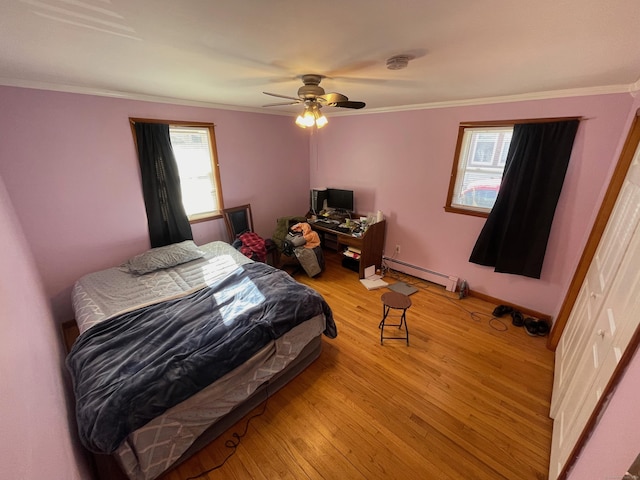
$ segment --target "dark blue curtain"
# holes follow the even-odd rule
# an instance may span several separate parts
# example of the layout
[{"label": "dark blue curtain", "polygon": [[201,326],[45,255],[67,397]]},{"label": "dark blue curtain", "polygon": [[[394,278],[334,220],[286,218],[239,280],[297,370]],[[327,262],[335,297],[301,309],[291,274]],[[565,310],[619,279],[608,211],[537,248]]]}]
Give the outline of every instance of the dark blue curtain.
[{"label": "dark blue curtain", "polygon": [[516,274],[539,279],[541,272],[553,218],[562,187],[578,126],[579,119],[544,123],[516,124],[506,162],[500,189],[494,205],[481,232],[470,257],[470,262],[495,267],[496,272]]},{"label": "dark blue curtain", "polygon": [[187,240],[193,239],[191,228],[182,203],[182,197],[178,170],[170,140],[168,124],[135,122],[136,139],[149,232],[152,247],[158,247]]}]

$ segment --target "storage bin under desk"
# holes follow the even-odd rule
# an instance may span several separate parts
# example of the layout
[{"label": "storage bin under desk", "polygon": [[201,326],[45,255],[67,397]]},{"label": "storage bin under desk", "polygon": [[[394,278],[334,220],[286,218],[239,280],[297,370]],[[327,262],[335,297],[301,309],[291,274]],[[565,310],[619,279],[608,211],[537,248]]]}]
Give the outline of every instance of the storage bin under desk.
[{"label": "storage bin under desk", "polygon": [[357,273],[359,273],[360,266],[360,262],[359,259],[351,258],[353,257],[343,256],[342,261],[342,266],[353,271]]}]

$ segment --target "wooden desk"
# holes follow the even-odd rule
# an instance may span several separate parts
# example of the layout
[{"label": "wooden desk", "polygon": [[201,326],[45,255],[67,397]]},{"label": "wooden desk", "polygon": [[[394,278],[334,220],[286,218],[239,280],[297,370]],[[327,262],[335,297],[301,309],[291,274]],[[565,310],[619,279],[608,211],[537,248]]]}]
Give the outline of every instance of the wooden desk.
[{"label": "wooden desk", "polygon": [[383,220],[369,226],[366,231],[361,237],[357,237],[350,234],[339,232],[313,222],[309,222],[312,229],[318,232],[323,246],[341,253],[349,246],[354,247],[360,250],[361,254],[359,258],[359,278],[364,278],[364,269],[369,266],[375,265],[377,270],[381,268],[385,237],[386,221]]}]

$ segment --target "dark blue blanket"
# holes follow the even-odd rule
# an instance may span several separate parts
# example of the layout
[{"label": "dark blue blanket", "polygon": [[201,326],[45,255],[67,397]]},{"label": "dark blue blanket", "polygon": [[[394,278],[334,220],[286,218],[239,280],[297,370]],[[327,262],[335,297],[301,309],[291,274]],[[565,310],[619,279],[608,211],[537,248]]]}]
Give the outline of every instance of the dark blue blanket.
[{"label": "dark blue blanket", "polygon": [[109,319],[91,328],[79,337],[67,358],[67,366],[72,375],[76,400],[76,413],[81,441],[89,450],[100,453],[113,453],[128,434],[175,405],[196,393],[247,360],[272,340],[278,338],[295,326],[319,314],[326,316],[326,335],[333,339],[337,333],[331,310],[320,294],[294,280],[286,273],[260,263],[252,263],[241,267],[219,282],[183,298],[160,303]]}]

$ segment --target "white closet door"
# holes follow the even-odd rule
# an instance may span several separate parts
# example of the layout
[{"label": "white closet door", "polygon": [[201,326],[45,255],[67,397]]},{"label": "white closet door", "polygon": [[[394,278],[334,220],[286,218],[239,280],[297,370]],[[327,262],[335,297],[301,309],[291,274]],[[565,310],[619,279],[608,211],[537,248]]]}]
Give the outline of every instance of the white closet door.
[{"label": "white closet door", "polygon": [[551,415],[554,421],[550,468],[550,479],[556,479],[580,436],[598,401],[638,325],[638,288],[640,283],[640,179],[639,149],[635,155],[613,211],[568,320],[557,349]]},{"label": "white closet door", "polygon": [[[570,391],[571,387],[571,380],[576,378],[579,368],[584,368],[585,362],[588,362],[590,334],[595,325],[596,319],[594,308],[594,299],[588,278],[584,282],[580,290],[555,353],[555,370],[550,413],[551,418],[557,418],[558,412],[563,401]],[[582,382],[590,381],[589,372],[582,372]],[[574,382],[573,389],[578,387]]]}]

